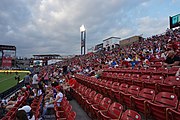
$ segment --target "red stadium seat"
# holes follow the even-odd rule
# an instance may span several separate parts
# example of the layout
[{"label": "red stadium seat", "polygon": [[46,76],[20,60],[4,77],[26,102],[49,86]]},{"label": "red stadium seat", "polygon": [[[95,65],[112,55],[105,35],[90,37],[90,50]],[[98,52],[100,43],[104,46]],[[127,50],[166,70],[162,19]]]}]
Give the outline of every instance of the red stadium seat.
[{"label": "red stadium seat", "polygon": [[166,108],[170,108],[174,109],[176,108],[178,103],[178,99],[176,95],[173,93],[165,92],[161,92],[159,93],[155,96],[155,100],[153,102],[147,101],[145,104],[145,111],[146,109],[145,115],[146,119],[148,115],[152,116],[154,119],[159,120],[165,120],[166,118]]},{"label": "red stadium seat", "polygon": [[124,73],[124,83],[128,84],[129,86],[132,85],[131,74],[130,73],[126,73],[125,75]]},{"label": "red stadium seat", "polygon": [[141,118],[140,113],[139,115],[136,111],[130,110],[126,110],[122,115],[120,120],[141,120]]},{"label": "red stadium seat", "polygon": [[135,80],[133,81],[133,85],[140,86],[138,87],[143,88],[143,82],[149,81],[150,79],[150,75],[143,75],[138,79],[140,80]]},{"label": "red stadium seat", "polygon": [[169,108],[167,108],[166,116],[166,120],[179,120],[180,118],[180,101],[178,107],[176,110]]},{"label": "red stadium seat", "polygon": [[119,88],[118,92],[115,92],[115,99],[119,102],[121,102],[122,98],[121,100],[121,92],[127,92],[128,88],[128,84],[124,84],[124,83],[120,85]]},{"label": "red stadium seat", "polygon": [[111,99],[106,97],[104,98],[103,98],[101,102],[98,104],[91,105],[91,110],[90,111],[91,113],[91,117],[97,119],[98,115],[100,111],[104,111],[108,110],[109,107],[111,103]]},{"label": "red stadium seat", "polygon": [[144,87],[147,88],[154,89],[157,93],[157,89],[156,84],[159,83],[163,83],[164,79],[164,77],[162,76],[157,75],[153,75],[149,81],[145,81],[143,84]]},{"label": "red stadium seat", "polygon": [[124,73],[119,73],[117,76],[118,81],[120,84],[123,83],[124,77]]},{"label": "red stadium seat", "polygon": [[82,104],[83,109],[86,111],[87,111],[86,104],[87,100],[89,102],[93,101],[94,98],[96,94],[96,91],[91,91],[87,98],[85,99],[83,99]]},{"label": "red stadium seat", "polygon": [[132,86],[129,87],[127,93],[125,92],[121,92],[121,97],[122,103],[123,103],[129,108],[131,108],[131,97],[134,96],[138,96],[140,89],[140,87],[132,85]]},{"label": "red stadium seat", "polygon": [[115,102],[112,104],[111,105],[108,110],[109,111],[100,111],[100,113],[98,117],[99,120],[104,120],[117,119],[117,120],[121,118],[120,117],[123,111],[123,106],[120,104],[116,102]]},{"label": "red stadium seat", "polygon": [[131,105],[133,109],[143,113],[145,113],[144,109],[145,107],[144,103],[146,102],[144,101],[153,101],[155,96],[155,91],[151,89],[145,88],[141,90],[138,96],[139,97],[132,96],[131,100],[131,104],[133,105]]},{"label": "red stadium seat", "polygon": [[167,77],[168,70],[169,69],[165,67],[161,67],[156,70],[158,71],[154,71],[153,74],[156,75],[161,75],[165,77],[166,75]]},{"label": "red stadium seat", "polygon": [[119,93],[119,83],[118,82],[114,82],[112,85],[112,87],[110,91],[110,94],[109,95],[111,99],[115,100],[116,99],[115,96],[116,93]]},{"label": "red stadium seat", "polygon": [[100,103],[103,98],[103,95],[98,93],[99,94],[96,94],[94,98],[90,99],[87,99],[85,104],[86,108],[85,110],[86,110],[89,114],[91,105],[98,104]]},{"label": "red stadium seat", "polygon": [[175,86],[176,86],[180,85],[180,77],[178,76],[168,76],[164,81],[163,83],[158,83],[157,88],[158,92],[174,92],[174,90]]},{"label": "red stadium seat", "polygon": [[107,81],[105,87],[104,92],[103,90],[103,95],[107,97],[111,97],[108,95],[111,93],[111,89],[113,81]]}]

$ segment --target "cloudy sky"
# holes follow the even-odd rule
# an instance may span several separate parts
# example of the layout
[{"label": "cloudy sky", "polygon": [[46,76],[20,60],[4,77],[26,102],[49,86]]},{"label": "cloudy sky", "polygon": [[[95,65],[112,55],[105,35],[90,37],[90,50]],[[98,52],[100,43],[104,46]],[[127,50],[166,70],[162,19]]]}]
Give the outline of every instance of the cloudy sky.
[{"label": "cloudy sky", "polygon": [[117,36],[122,38],[126,38],[134,35],[138,35],[143,34],[144,37],[151,36],[151,35],[163,33],[169,25],[169,17],[180,13],[180,0],[0,0],[0,44],[11,45],[15,45],[17,48],[17,56],[21,56],[32,57],[33,54],[48,54],[53,53],[64,55],[80,54],[80,34],[79,28],[83,23],[87,30],[87,47],[89,48],[99,43],[104,39],[111,36]]}]

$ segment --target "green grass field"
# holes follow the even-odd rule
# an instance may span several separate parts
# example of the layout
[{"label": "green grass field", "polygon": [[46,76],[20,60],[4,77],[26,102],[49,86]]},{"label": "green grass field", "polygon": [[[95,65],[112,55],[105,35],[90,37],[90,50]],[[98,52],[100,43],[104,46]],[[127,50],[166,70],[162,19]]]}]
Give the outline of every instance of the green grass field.
[{"label": "green grass field", "polygon": [[[7,74],[3,72],[0,72],[0,93],[1,93],[6,90],[16,85],[17,84],[17,80],[15,80],[15,73],[10,73],[12,74],[9,73]],[[23,79],[26,74],[25,72],[19,72],[19,73],[21,80]]]}]

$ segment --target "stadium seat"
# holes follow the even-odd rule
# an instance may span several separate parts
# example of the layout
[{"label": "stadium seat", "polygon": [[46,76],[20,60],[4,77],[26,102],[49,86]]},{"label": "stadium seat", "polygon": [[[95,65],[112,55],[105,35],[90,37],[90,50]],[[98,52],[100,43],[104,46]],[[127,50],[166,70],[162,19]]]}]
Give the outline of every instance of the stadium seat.
[{"label": "stadium seat", "polygon": [[180,118],[180,101],[177,109],[175,109],[167,108],[166,113],[166,120],[179,120]]},{"label": "stadium seat", "polygon": [[91,110],[90,111],[91,113],[91,117],[97,119],[98,115],[100,111],[104,111],[108,110],[109,107],[111,103],[111,99],[106,97],[104,98],[103,98],[101,102],[98,104],[91,105]]},{"label": "stadium seat", "polygon": [[108,95],[111,93],[111,89],[113,81],[107,81],[105,87],[104,88],[106,89],[102,89],[105,91],[103,91],[103,95],[107,97],[111,97]]},{"label": "stadium seat", "polygon": [[147,118],[149,115],[153,117],[154,119],[159,120],[165,120],[166,118],[166,108],[169,108],[176,109],[178,103],[178,99],[176,95],[173,93],[165,92],[161,92],[159,93],[155,96],[155,100],[153,102],[147,101],[145,103],[145,117]]},{"label": "stadium seat", "polygon": [[145,110],[145,104],[144,106],[145,101],[153,101],[155,96],[155,90],[150,89],[146,88],[145,88],[141,90],[138,96],[139,97],[132,96],[131,101],[131,105],[132,109],[136,110],[140,112],[145,113],[144,108]]},{"label": "stadium seat", "polygon": [[86,106],[87,99],[89,102],[93,101],[94,98],[96,94],[96,91],[91,91],[87,98],[83,99],[82,100],[82,108],[86,111],[87,111]]},{"label": "stadium seat", "polygon": [[115,97],[115,93],[118,93],[119,91],[119,83],[118,82],[114,82],[112,85],[109,95],[111,99],[115,100],[116,98]]},{"label": "stadium seat", "polygon": [[156,70],[158,71],[153,71],[153,74],[156,75],[161,75],[165,77],[166,77],[168,72],[168,68],[164,67],[161,67]]},{"label": "stadium seat", "polygon": [[166,78],[163,83],[158,83],[157,88],[158,92],[174,92],[174,88],[179,85],[180,85],[180,77],[178,76],[170,76],[166,77]]},{"label": "stadium seat", "polygon": [[124,84],[124,83],[120,85],[118,91],[119,92],[115,92],[115,99],[118,100],[116,101],[121,103],[122,102],[121,99],[122,101],[121,96],[121,92],[127,92],[128,88],[128,84]]},{"label": "stadium seat", "polygon": [[144,88],[148,88],[153,89],[157,92],[155,93],[159,92],[157,90],[157,83],[163,83],[164,79],[164,77],[162,76],[157,75],[153,75],[153,77],[152,75],[149,81],[145,81],[143,84]]},{"label": "stadium seat", "polygon": [[140,113],[139,115],[136,111],[130,110],[126,110],[124,113],[123,112],[120,120],[141,120],[141,118]]},{"label": "stadium seat", "polygon": [[120,84],[123,83],[124,77],[124,73],[118,73],[117,77],[118,81]]},{"label": "stadium seat", "polygon": [[167,76],[175,76],[175,75],[179,69],[180,67],[179,66],[177,67],[172,67],[169,69],[167,74],[169,75]]},{"label": "stadium seat", "polygon": [[69,113],[71,112],[72,108],[73,107],[69,104],[70,105],[67,105],[64,111],[56,111],[56,117],[59,118],[67,118]]},{"label": "stadium seat", "polygon": [[99,93],[97,94],[96,94],[94,98],[91,99],[87,99],[85,104],[86,108],[85,109],[89,116],[89,114],[91,105],[98,104],[100,103],[103,98],[103,95]]},{"label": "stadium seat", "polygon": [[127,91],[128,92],[121,92],[121,97],[122,103],[126,105],[126,107],[131,108],[131,97],[134,96],[138,96],[140,89],[140,87],[132,85],[132,86],[129,87]]},{"label": "stadium seat", "polygon": [[126,73],[125,75],[124,73],[124,82],[122,83],[125,83],[129,85],[129,86],[133,84],[132,83],[131,74],[130,73]]},{"label": "stadium seat", "polygon": [[89,93],[90,95],[91,89],[89,88],[85,90],[87,91],[83,92],[85,93],[81,95],[80,100],[80,105],[84,106],[82,105],[84,105],[83,102],[84,102],[87,97],[88,99]]},{"label": "stadium seat", "polygon": [[150,79],[150,75],[143,75],[138,79],[140,80],[135,80],[133,81],[133,85],[139,86],[142,90],[143,86],[143,82],[151,80]]},{"label": "stadium seat", "polygon": [[117,120],[121,118],[120,117],[123,111],[123,106],[119,103],[115,102],[112,104],[111,105],[108,110],[109,111],[100,111],[100,113],[98,117],[98,120],[104,120],[117,119]]}]

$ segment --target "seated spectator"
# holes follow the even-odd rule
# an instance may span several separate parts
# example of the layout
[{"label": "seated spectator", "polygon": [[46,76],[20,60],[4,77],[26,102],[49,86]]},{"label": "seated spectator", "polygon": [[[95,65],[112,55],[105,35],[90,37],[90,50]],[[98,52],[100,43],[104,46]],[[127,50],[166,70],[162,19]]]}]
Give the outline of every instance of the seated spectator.
[{"label": "seated spectator", "polygon": [[172,49],[170,52],[169,50],[167,57],[165,61],[164,66],[170,67],[175,66],[179,66],[180,64],[180,57],[176,55],[174,51]]},{"label": "seated spectator", "polygon": [[28,120],[28,118],[25,111],[23,110],[18,110],[16,114],[16,120]]},{"label": "seated spectator", "polygon": [[49,100],[50,101],[46,101],[46,102],[43,109],[42,117],[43,119],[46,113],[47,109],[48,108],[54,108],[54,103],[57,102],[58,104],[56,105],[60,106],[60,102],[62,101],[63,97],[62,90],[61,86],[56,86],[55,89],[57,93],[56,96],[55,100],[52,96]]},{"label": "seated spectator", "polygon": [[28,119],[29,120],[35,120],[35,116],[33,114],[31,107],[28,105],[27,105],[23,106],[23,107],[18,109],[18,111],[24,110]]},{"label": "seated spectator", "polygon": [[19,92],[16,100],[12,101],[9,101],[6,106],[7,111],[8,110],[14,107],[15,103],[16,104],[24,98],[24,93],[20,92]]}]

